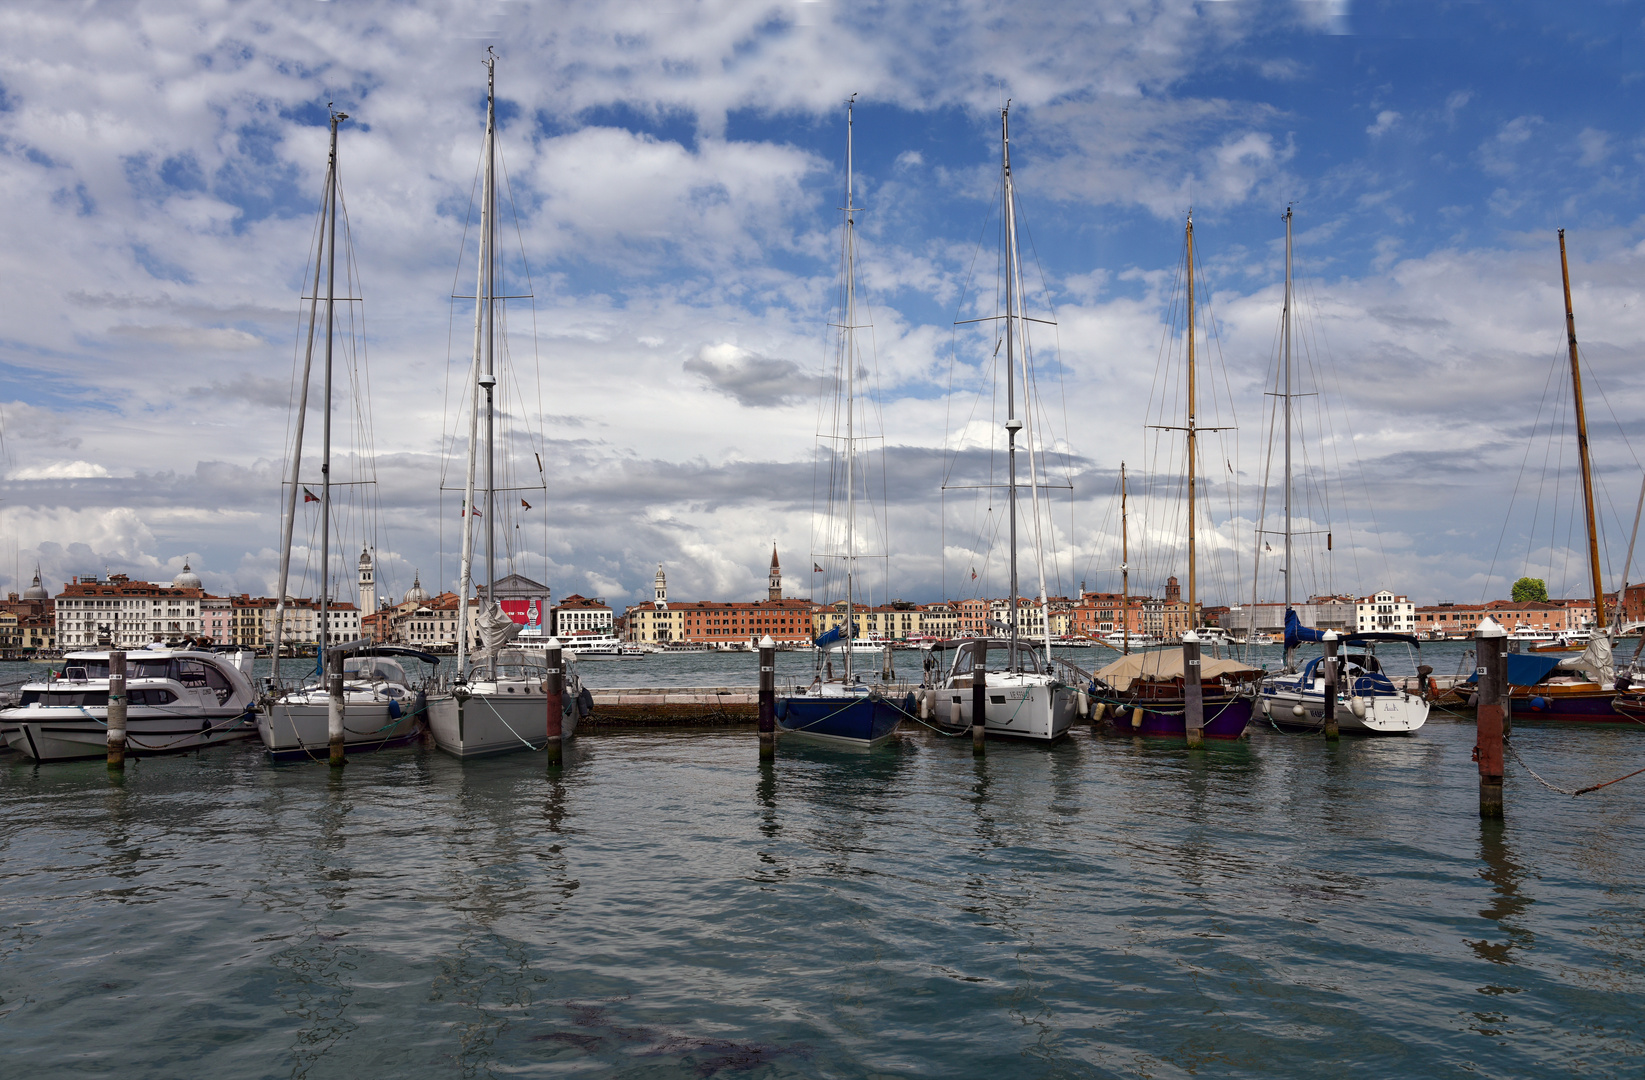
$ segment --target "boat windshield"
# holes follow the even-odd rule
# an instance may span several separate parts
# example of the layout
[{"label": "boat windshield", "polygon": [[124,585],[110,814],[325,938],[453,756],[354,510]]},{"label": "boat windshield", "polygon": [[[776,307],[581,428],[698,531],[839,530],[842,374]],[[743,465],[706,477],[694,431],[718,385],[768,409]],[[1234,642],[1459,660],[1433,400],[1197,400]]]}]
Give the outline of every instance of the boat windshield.
[{"label": "boat windshield", "polygon": [[397,661],[382,657],[351,657],[345,659],[343,669],[345,680],[375,682],[380,681],[409,686],[409,681],[403,667]]},{"label": "boat windshield", "polygon": [[[533,650],[506,649],[499,652],[496,659],[496,676],[497,680],[522,681],[541,681],[547,677],[547,654]],[[491,665],[487,658],[481,657],[470,661],[467,674],[470,681],[489,679],[491,675]]]},{"label": "boat windshield", "polygon": [[963,642],[957,648],[955,659],[950,671],[950,677],[969,675],[976,665],[979,643],[986,652],[984,657],[986,670],[1039,671],[1042,665],[1039,655],[1032,647],[1020,641],[1015,644],[1014,662],[1007,664],[1013,643],[995,640],[981,643],[974,641]]},{"label": "boat windshield", "polygon": [[[128,682],[139,679],[180,679],[185,669],[193,678],[208,670],[220,676],[213,666],[198,658],[139,658],[127,656],[126,675]],[[111,669],[108,657],[84,658],[70,656],[63,661],[63,677],[71,681],[108,678]]]}]

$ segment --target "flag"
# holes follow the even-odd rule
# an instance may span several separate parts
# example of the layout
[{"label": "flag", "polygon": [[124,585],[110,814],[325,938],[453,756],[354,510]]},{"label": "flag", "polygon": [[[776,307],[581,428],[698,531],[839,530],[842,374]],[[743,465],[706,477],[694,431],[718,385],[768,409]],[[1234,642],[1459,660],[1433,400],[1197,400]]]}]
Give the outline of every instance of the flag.
[{"label": "flag", "polygon": [[971,580],[977,580],[977,574],[975,568],[973,567],[970,574]]},{"label": "flag", "polygon": [[814,562],[814,573],[819,573],[824,572],[822,567]]},{"label": "flag", "polygon": [[321,501],[319,496],[316,495],[306,487],[303,487],[304,503]]},{"label": "flag", "polygon": [[462,513],[471,513],[475,516],[483,516],[482,512],[477,508],[470,507]]},{"label": "flag", "polygon": [[526,510],[530,510],[532,508],[530,503],[522,498],[521,501],[522,508]]}]

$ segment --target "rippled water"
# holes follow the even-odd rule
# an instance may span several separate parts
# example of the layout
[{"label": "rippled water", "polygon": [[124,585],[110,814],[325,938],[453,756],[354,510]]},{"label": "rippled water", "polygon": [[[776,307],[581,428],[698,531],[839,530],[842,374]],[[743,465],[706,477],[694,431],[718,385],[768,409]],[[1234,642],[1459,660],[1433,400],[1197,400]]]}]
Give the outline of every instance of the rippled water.
[{"label": "rippled water", "polygon": [[[1249,740],[1191,755],[1179,744],[1077,734],[1054,748],[994,743],[978,763],[965,740],[913,733],[870,755],[781,746],[775,765],[761,770],[751,730],[588,734],[553,778],[532,755],[461,764],[423,747],[358,758],[337,778],[324,766],[271,767],[253,744],[134,762],[116,785],[99,762],[42,766],[0,757],[0,1061],[7,1076],[240,1077],[479,1076],[1263,1076],[1638,1075],[1645,1067],[1645,854],[1638,813],[1645,777],[1575,801],[1548,792],[1511,767],[1506,828],[1478,821],[1472,725],[1436,721],[1414,738],[1340,742],[1256,731]],[[1521,726],[1514,741],[1539,772],[1569,787],[1645,765],[1645,731]]]}]

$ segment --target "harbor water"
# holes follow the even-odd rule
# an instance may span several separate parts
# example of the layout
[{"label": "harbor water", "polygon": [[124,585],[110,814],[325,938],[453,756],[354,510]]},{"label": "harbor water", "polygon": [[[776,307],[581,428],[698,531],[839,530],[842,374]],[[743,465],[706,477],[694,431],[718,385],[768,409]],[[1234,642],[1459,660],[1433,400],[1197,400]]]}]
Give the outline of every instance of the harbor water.
[{"label": "harbor water", "polygon": [[[100,761],[37,766],[14,754],[0,757],[0,1060],[5,1075],[34,1077],[859,1076],[1635,1076],[1645,1069],[1645,856],[1638,779],[1575,800],[1551,793],[1510,763],[1505,824],[1479,821],[1472,725],[1440,715],[1410,738],[1325,740],[1254,728],[1248,739],[1191,753],[1179,742],[1077,733],[1053,747],[994,742],[975,760],[968,742],[913,728],[874,753],[842,754],[783,741],[773,765],[761,768],[751,730],[589,731],[554,776],[530,753],[462,764],[425,745],[359,757],[338,774],[321,765],[270,766],[254,742],[132,762],[115,782]],[[1519,724],[1517,750],[1550,781],[1574,787],[1645,765],[1645,729]],[[734,674],[753,657],[703,659]]]}]

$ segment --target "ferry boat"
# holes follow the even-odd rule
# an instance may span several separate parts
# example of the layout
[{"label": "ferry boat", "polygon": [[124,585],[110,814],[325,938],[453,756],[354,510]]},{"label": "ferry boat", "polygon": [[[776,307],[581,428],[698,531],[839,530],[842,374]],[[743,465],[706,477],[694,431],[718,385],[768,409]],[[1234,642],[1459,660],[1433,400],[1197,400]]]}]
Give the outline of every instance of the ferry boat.
[{"label": "ferry boat", "polygon": [[[127,651],[127,753],[131,755],[185,751],[254,736],[257,695],[251,681],[253,654],[249,651],[219,652],[193,648],[150,648]],[[0,711],[0,735],[9,747],[41,762],[104,757],[107,752],[109,650],[69,652],[62,660],[61,673],[24,683],[18,706]]]},{"label": "ferry boat", "polygon": [[[615,660],[638,660],[646,657],[646,651],[634,644],[625,642],[611,633],[586,632],[568,635],[559,639],[563,654],[574,656],[580,660],[596,661]],[[547,639],[533,639],[517,638],[512,642],[516,646],[540,650],[546,649]]]}]

